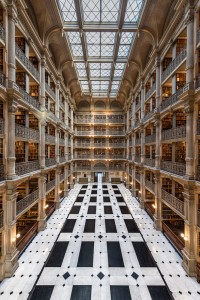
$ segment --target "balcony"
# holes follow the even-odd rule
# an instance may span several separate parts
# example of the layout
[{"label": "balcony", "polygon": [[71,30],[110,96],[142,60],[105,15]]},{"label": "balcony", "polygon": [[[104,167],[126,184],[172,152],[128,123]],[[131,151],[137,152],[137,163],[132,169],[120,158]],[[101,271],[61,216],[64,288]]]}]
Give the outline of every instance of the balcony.
[{"label": "balcony", "polygon": [[89,143],[78,143],[77,142],[76,147],[84,148],[91,147],[106,147],[106,144],[96,144],[94,145],[93,143],[87,142]]},{"label": "balcony", "polygon": [[185,176],[186,168],[186,164],[182,163],[173,162],[169,161],[165,161],[161,160],[161,170],[162,170],[172,173],[183,176],[184,174]]},{"label": "balcony", "polygon": [[57,117],[53,112],[49,111],[48,110],[49,116],[54,122],[59,123],[60,121],[59,117],[58,119]]},{"label": "balcony", "polygon": [[91,170],[91,166],[84,166],[80,165],[82,166],[78,166],[77,165],[76,170],[81,171],[90,171]]},{"label": "balcony", "polygon": [[199,44],[200,42],[200,27],[197,31],[197,38],[196,36],[197,40],[197,44]]},{"label": "balcony", "polygon": [[168,107],[174,104],[179,100],[178,97],[183,93],[184,89],[184,87],[179,89],[178,89],[176,93],[175,93],[171,96],[165,100],[161,102],[163,103],[160,104],[160,111],[162,111]]},{"label": "balcony", "polygon": [[0,181],[3,181],[5,179],[4,166],[3,164],[0,164]]},{"label": "balcony", "polygon": [[197,213],[197,226],[200,227],[200,210],[198,210]]},{"label": "balcony", "polygon": [[168,140],[184,138],[186,137],[186,126],[184,125],[182,126],[181,126],[174,128],[166,130],[163,130],[162,133],[162,139],[163,141]]},{"label": "balcony", "polygon": [[85,130],[83,131],[77,131],[76,134],[78,136],[83,136],[94,135],[94,133],[95,132],[91,131],[87,130],[89,131]]},{"label": "balcony", "polygon": [[125,123],[125,120],[123,116],[104,116],[102,115],[101,117],[95,116],[85,116],[87,117],[82,116],[81,118],[76,118],[76,121],[74,121],[78,124],[92,124],[90,123],[99,124],[121,124]]},{"label": "balcony", "polygon": [[145,136],[145,141],[146,145],[148,143],[155,143],[156,141],[156,134],[152,134],[152,135]]},{"label": "balcony", "polygon": [[135,160],[134,161],[138,163],[142,162],[141,161],[141,156],[136,154],[135,156]]},{"label": "balcony", "polygon": [[176,210],[183,215],[184,215],[184,202],[180,200],[171,194],[162,189],[162,200],[163,200]]},{"label": "balcony", "polygon": [[45,163],[46,167],[52,166],[58,164],[56,162],[56,158],[54,157],[52,158],[47,158],[45,159]]},{"label": "balcony", "polygon": [[198,166],[197,167],[197,179],[196,177],[197,181],[200,181],[200,165]]},{"label": "balcony", "polygon": [[64,163],[66,160],[65,156],[60,156],[59,158],[59,162],[62,163]]},{"label": "balcony", "polygon": [[45,88],[48,93],[51,97],[52,98],[55,100],[56,100],[56,96],[55,93],[47,83],[45,83]]},{"label": "balcony", "polygon": [[16,57],[18,58],[18,59],[28,70],[36,79],[38,81],[40,80],[40,76],[38,71],[31,62],[28,58],[16,43],[15,48]]},{"label": "balcony", "polygon": [[187,57],[187,53],[186,49],[183,49],[170,64],[162,74],[161,78],[162,80],[162,82],[168,78],[178,67],[186,58]]},{"label": "balcony", "polygon": [[46,134],[45,135],[45,143],[55,144],[55,136],[54,135]]},{"label": "balcony", "polygon": [[35,191],[30,194],[26,196],[22,199],[17,202],[16,205],[16,212],[17,216],[31,205],[38,200],[39,196],[39,190],[37,190]]},{"label": "balcony", "polygon": [[151,167],[155,167],[155,159],[145,157],[145,159],[144,164]]},{"label": "balcony", "polygon": [[24,101],[38,110],[40,110],[40,105],[39,101],[38,101],[27,93],[26,91],[16,84],[14,82],[15,86],[23,96],[22,100],[24,100]]},{"label": "balcony", "polygon": [[2,73],[0,71],[0,85],[3,85],[1,86],[6,87],[6,76]]},{"label": "balcony", "polygon": [[64,109],[65,111],[65,107],[62,101],[60,101],[59,104],[63,111]]},{"label": "balcony", "polygon": [[140,120],[136,120],[135,123],[135,127],[139,126],[140,122]]},{"label": "balcony", "polygon": [[137,103],[135,107],[135,111],[136,111],[140,110],[138,109],[141,108],[141,103],[139,103],[141,102]]},{"label": "balcony", "polygon": [[137,138],[136,140],[135,138],[135,145],[140,145],[141,143],[141,138]]},{"label": "balcony", "polygon": [[25,162],[17,163],[15,165],[16,174],[20,176],[21,175],[22,175],[36,171],[40,169],[40,165],[39,160],[35,160],[37,161],[29,161]]},{"label": "balcony", "polygon": [[39,131],[37,130],[32,129],[18,124],[15,124],[15,131],[16,137],[24,139],[39,141],[40,137]]},{"label": "balcony", "polygon": [[0,229],[2,229],[4,225],[4,211],[2,211],[4,210],[0,211]]},{"label": "balcony", "polygon": [[140,174],[139,173],[135,173],[135,179],[140,182]]},{"label": "balcony", "polygon": [[4,134],[4,121],[1,117],[0,120],[0,134]]},{"label": "balcony", "polygon": [[153,117],[154,111],[151,111],[147,113],[144,117],[142,121],[145,122],[151,118]]},{"label": "balcony", "polygon": [[152,181],[146,180],[145,181],[145,187],[146,187],[154,193],[155,191],[155,185]]},{"label": "balcony", "polygon": [[53,188],[55,187],[55,179],[52,180],[46,183],[46,192],[47,192]]},{"label": "balcony", "polygon": [[60,145],[64,146],[65,144],[65,139],[59,138],[59,145]]},{"label": "balcony", "polygon": [[61,173],[63,174],[60,174],[60,182],[62,182],[65,178],[65,173]]},{"label": "balcony", "polygon": [[149,98],[151,97],[149,96],[153,96],[152,95],[156,90],[156,84],[155,82],[146,94],[145,96],[145,100],[147,100]]},{"label": "balcony", "polygon": [[4,41],[5,43],[6,38],[6,34],[5,30],[0,23],[0,39]]}]

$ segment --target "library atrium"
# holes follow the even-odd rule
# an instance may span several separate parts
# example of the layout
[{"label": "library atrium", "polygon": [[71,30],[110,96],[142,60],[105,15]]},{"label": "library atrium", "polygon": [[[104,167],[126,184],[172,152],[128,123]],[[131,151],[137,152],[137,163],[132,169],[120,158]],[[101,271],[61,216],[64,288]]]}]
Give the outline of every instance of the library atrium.
[{"label": "library atrium", "polygon": [[200,300],[200,0],[0,0],[0,300]]}]

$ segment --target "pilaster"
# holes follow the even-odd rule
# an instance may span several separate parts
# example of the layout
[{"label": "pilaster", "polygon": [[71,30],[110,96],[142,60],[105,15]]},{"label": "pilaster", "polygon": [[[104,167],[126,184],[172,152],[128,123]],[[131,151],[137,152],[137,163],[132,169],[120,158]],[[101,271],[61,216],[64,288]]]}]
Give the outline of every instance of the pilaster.
[{"label": "pilaster", "polygon": [[40,196],[39,194],[38,212],[38,231],[41,231],[45,229],[47,224],[46,223],[46,215],[45,211],[46,201],[46,174],[42,172],[39,179],[39,190]]}]

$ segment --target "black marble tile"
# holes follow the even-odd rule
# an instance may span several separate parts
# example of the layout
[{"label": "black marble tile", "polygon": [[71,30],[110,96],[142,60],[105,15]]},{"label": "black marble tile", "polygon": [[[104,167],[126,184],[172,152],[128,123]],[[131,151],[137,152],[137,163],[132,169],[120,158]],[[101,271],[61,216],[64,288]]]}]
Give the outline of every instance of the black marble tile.
[{"label": "black marble tile", "polygon": [[170,300],[170,299],[172,300],[173,298],[171,294],[168,290],[166,286],[147,286],[152,299],[153,300],[161,300],[159,299],[166,300]]},{"label": "black marble tile", "polygon": [[68,245],[69,242],[65,242],[61,241],[63,242],[56,242],[52,250],[49,255],[46,263],[46,267],[61,267],[63,261]]},{"label": "black marble tile", "polygon": [[54,287],[54,286],[49,285],[45,286],[40,285],[36,286],[35,286],[32,293],[29,298],[29,300],[50,300]]},{"label": "black marble tile", "polygon": [[145,242],[132,242],[134,249],[136,253],[137,258],[141,267],[156,267],[156,264],[152,256],[150,251]]},{"label": "black marble tile", "polygon": [[106,232],[109,233],[116,233],[117,231],[115,221],[112,219],[105,219]]},{"label": "black marble tile", "polygon": [[84,187],[84,189],[88,187],[88,185],[83,185],[81,191]]},{"label": "black marble tile", "polygon": [[91,293],[92,287],[88,285],[76,285],[76,286],[74,285],[72,289],[72,292],[70,300],[91,300]]},{"label": "black marble tile", "polygon": [[112,286],[111,284],[110,288],[111,294],[111,300],[130,300],[132,299],[131,296],[129,288],[129,286]]},{"label": "black marble tile", "polygon": [[110,206],[104,206],[104,214],[113,214],[112,207]]},{"label": "black marble tile", "polygon": [[107,242],[108,261],[109,268],[110,267],[124,267],[124,263],[123,260],[120,246],[119,242]]},{"label": "black marble tile", "polygon": [[90,198],[90,202],[96,202],[97,201],[97,197],[95,196],[96,197],[93,196],[91,197]]},{"label": "black marble tile", "polygon": [[124,204],[124,200],[122,196],[118,197],[116,197],[118,203],[119,202],[123,202]]},{"label": "black marble tile", "polygon": [[101,187],[106,188],[107,188],[107,185],[104,185]]},{"label": "black marble tile", "polygon": [[88,212],[86,213],[91,214],[96,214],[96,206],[89,206],[88,208]]},{"label": "black marble tile", "polygon": [[119,187],[116,185],[112,185],[113,190],[114,189]]},{"label": "black marble tile", "polygon": [[140,232],[135,221],[131,219],[124,219],[124,221],[126,225],[127,229],[129,233],[140,233]]},{"label": "black marble tile", "polygon": [[70,214],[79,214],[79,213],[81,206],[73,206],[70,212]]},{"label": "black marble tile", "polygon": [[74,227],[76,222],[76,219],[67,219],[62,228],[61,233],[66,233],[73,232]]},{"label": "black marble tile", "polygon": [[82,242],[81,245],[81,247],[79,255],[77,267],[93,267],[93,263],[94,247],[94,242]]},{"label": "black marble tile", "polygon": [[94,233],[95,231],[95,220],[93,219],[86,219],[85,227],[84,228],[84,232],[87,233],[85,232],[90,233]]},{"label": "black marble tile", "polygon": [[92,187],[93,189],[97,189],[97,185],[93,185]]},{"label": "black marble tile", "polygon": [[120,209],[122,214],[130,214],[130,212],[127,206],[119,206]]},{"label": "black marble tile", "polygon": [[105,196],[104,198],[103,196],[103,201],[106,202],[110,202],[110,197]]},{"label": "black marble tile", "polygon": [[91,194],[97,194],[97,190],[92,190]]},{"label": "black marble tile", "polygon": [[76,202],[83,202],[84,197],[82,197],[78,196]]},{"label": "black marble tile", "polygon": [[109,194],[108,190],[103,190],[103,193],[104,195],[107,194],[105,195]]}]

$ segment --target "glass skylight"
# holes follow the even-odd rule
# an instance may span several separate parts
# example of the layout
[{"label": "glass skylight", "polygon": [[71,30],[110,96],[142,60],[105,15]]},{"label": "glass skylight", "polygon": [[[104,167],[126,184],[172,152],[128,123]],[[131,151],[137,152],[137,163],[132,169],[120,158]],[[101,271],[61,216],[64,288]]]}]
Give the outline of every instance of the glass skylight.
[{"label": "glass skylight", "polygon": [[[81,88],[83,93],[89,93],[95,96],[108,96],[113,97],[117,95],[121,81],[134,39],[137,28],[137,24],[140,18],[144,0],[127,0],[126,10],[122,9],[122,1],[118,0],[80,0],[76,2],[75,0],[57,0],[61,10],[64,22],[64,28],[68,42],[70,46]],[[81,13],[77,13],[76,8],[78,7]],[[124,19],[124,24],[120,23]],[[130,33],[130,23],[132,30]]]}]

